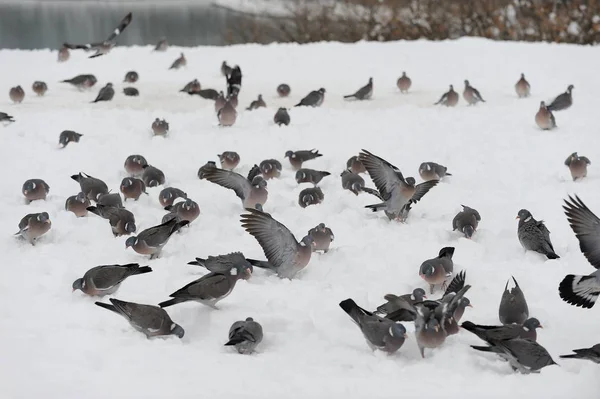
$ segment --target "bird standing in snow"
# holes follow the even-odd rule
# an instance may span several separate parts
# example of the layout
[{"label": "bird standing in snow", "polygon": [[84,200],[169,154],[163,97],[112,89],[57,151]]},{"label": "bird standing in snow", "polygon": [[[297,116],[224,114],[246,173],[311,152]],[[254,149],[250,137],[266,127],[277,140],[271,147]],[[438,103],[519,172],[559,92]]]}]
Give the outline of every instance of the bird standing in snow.
[{"label": "bird standing in snow", "polygon": [[534,251],[544,255],[549,259],[557,259],[561,257],[556,254],[550,239],[550,233],[543,221],[539,221],[535,220],[530,212],[525,209],[520,209],[516,218],[519,220],[517,234],[520,242],[524,249]]}]

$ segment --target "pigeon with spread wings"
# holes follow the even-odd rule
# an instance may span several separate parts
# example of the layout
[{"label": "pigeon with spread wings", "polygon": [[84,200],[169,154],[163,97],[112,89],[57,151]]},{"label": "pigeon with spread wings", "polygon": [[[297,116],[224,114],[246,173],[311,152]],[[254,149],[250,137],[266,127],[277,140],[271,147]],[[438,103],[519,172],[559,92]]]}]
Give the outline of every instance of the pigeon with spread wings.
[{"label": "pigeon with spread wings", "polygon": [[128,13],[121,21],[115,29],[104,42],[92,43],[81,45],[76,45],[68,43],[64,43],[64,47],[70,49],[83,49],[87,51],[94,50],[97,52],[93,55],[88,58],[93,58],[101,56],[109,53],[116,44],[115,40],[127,27],[131,23],[132,17],[132,13]]},{"label": "pigeon with spread wings", "polygon": [[215,168],[205,171],[203,177],[207,180],[226,188],[233,190],[242,201],[244,208],[254,207],[258,203],[262,205],[266,203],[268,197],[268,193],[266,189],[267,183],[260,175],[260,168],[255,164],[250,171],[247,178],[235,172],[223,169]]}]

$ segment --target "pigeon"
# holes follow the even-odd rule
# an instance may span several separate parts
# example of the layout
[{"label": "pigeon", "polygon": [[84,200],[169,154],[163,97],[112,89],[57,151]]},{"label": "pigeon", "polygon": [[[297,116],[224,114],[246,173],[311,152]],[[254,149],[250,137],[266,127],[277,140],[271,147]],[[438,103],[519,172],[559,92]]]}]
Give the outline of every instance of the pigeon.
[{"label": "pigeon", "polygon": [[214,106],[215,112],[217,112],[217,113],[224,107],[227,100],[224,95],[223,91],[220,91],[218,97],[215,101]]},{"label": "pigeon", "polygon": [[15,122],[14,117],[7,114],[8,113],[0,112],[0,122]]},{"label": "pigeon", "polygon": [[68,61],[70,57],[70,53],[68,48],[64,47],[60,48],[62,49],[59,49],[57,58],[58,62],[64,62]]},{"label": "pigeon", "polygon": [[291,165],[293,169],[297,171],[302,168],[302,164],[307,161],[315,159],[322,156],[315,148],[310,150],[305,150],[293,151],[289,150],[285,152],[285,157],[288,158]]},{"label": "pigeon", "polygon": [[454,218],[452,222],[453,231],[457,230],[464,234],[465,237],[469,239],[471,238],[476,230],[481,219],[480,215],[478,211],[465,205],[460,205],[464,208]]},{"label": "pigeon", "polygon": [[349,298],[340,302],[339,306],[351,317],[354,322],[360,329],[369,347],[373,350],[378,349],[388,353],[394,353],[400,349],[406,340],[407,336],[405,327],[401,324],[374,314],[358,306],[353,299]]},{"label": "pigeon", "polygon": [[299,243],[289,229],[266,213],[252,208],[246,208],[247,213],[241,215],[241,219],[242,227],[255,238],[263,249],[268,262],[249,259],[247,260],[255,267],[270,269],[275,272],[279,277],[284,278],[293,279],[297,273],[307,266],[311,258],[312,248],[315,244],[314,240],[310,235],[306,235]]},{"label": "pigeon", "polygon": [[407,93],[410,88],[412,83],[411,78],[407,77],[406,72],[402,72],[402,76],[397,80],[397,86],[399,89],[401,93]]},{"label": "pigeon", "polygon": [[501,341],[495,340],[488,341],[489,346],[471,346],[472,348],[480,351],[496,353],[502,358],[508,361],[514,371],[518,371],[524,374],[537,373],[544,367],[556,364],[545,348],[536,342],[531,340],[519,338]]},{"label": "pigeon", "polygon": [[425,181],[435,180],[439,180],[447,176],[453,176],[447,172],[447,167],[441,165],[434,162],[423,162],[419,167],[419,173],[421,178]]},{"label": "pigeon", "polygon": [[245,110],[254,110],[262,107],[266,107],[266,104],[263,99],[261,94],[259,94],[257,100],[252,101],[248,108]]},{"label": "pigeon", "polygon": [[219,121],[219,125],[224,126],[232,126],[235,124],[237,117],[237,112],[231,102],[232,101],[226,101],[222,108],[217,112],[217,116]]},{"label": "pigeon", "polygon": [[548,105],[547,109],[550,111],[558,111],[565,110],[571,107],[573,102],[572,97],[572,91],[574,87],[573,85],[569,85],[565,93],[563,93],[558,96]]},{"label": "pigeon", "polygon": [[81,191],[86,195],[89,200],[93,201],[97,201],[100,196],[109,192],[107,185],[101,180],[81,172],[76,175],[72,175],[71,178],[80,184]]},{"label": "pigeon", "polygon": [[[229,97],[233,95],[237,96],[241,90],[242,80],[242,72],[240,67],[236,65],[236,66],[232,68],[230,73],[226,76],[227,88],[227,96]],[[237,105],[234,106],[237,107]]]},{"label": "pigeon", "polygon": [[102,42],[86,44],[82,45],[75,45],[67,43],[62,44],[64,47],[70,49],[83,49],[86,51],[94,50],[96,53],[88,58],[93,58],[101,56],[109,53],[116,44],[115,40],[127,27],[131,23],[132,17],[132,13],[128,13],[121,21],[117,27],[109,36],[106,40]]},{"label": "pigeon", "polygon": [[523,73],[522,72],[519,80],[515,85],[515,90],[519,98],[525,98],[530,96],[530,86],[529,82],[525,79],[525,77]]},{"label": "pigeon", "polygon": [[289,125],[290,121],[291,121],[290,116],[285,107],[280,107],[274,116],[274,123],[278,125],[278,126],[285,125]]},{"label": "pigeon", "polygon": [[247,317],[244,321],[235,321],[230,328],[228,338],[229,340],[223,345],[228,346],[234,346],[239,354],[250,354],[254,352],[257,346],[263,340],[263,331],[262,326],[251,317]]},{"label": "pigeon", "polygon": [[78,75],[70,79],[64,80],[60,83],[68,83],[74,86],[80,90],[92,88],[97,82],[95,75],[89,74],[81,74],[83,75]]},{"label": "pigeon", "polygon": [[59,145],[63,148],[67,146],[70,142],[73,142],[78,143],[83,134],[78,133],[70,130],[65,130],[60,133],[59,138]]},{"label": "pigeon", "polygon": [[197,95],[203,98],[204,99],[216,101],[219,96],[219,92],[213,89],[203,89],[201,90],[188,92],[189,95]]},{"label": "pigeon", "polygon": [[403,308],[402,303],[399,308],[395,303],[396,299],[400,298],[411,305],[421,302],[427,298],[425,290],[421,288],[415,288],[412,293],[399,296],[392,294],[386,294],[383,298],[387,301],[383,304],[378,306],[374,313],[381,315],[393,321],[414,321],[415,319],[414,314]]},{"label": "pigeon", "polygon": [[299,102],[295,107],[302,106],[320,107],[322,105],[326,91],[324,88],[320,88],[320,89],[316,91],[312,91]]},{"label": "pigeon", "polygon": [[574,181],[583,178],[587,176],[587,166],[592,163],[587,157],[578,155],[577,152],[573,152],[565,161],[565,165],[568,166],[572,177]]},{"label": "pigeon", "polygon": [[544,255],[549,259],[557,259],[561,257],[556,254],[550,240],[550,233],[543,221],[536,221],[528,210],[522,208],[518,213],[516,219],[519,219],[518,230],[518,238],[524,249],[534,251]]},{"label": "pigeon", "polygon": [[190,94],[199,92],[201,90],[201,86],[200,82],[196,79],[194,79],[186,84],[183,89],[180,90],[180,92],[184,92]]},{"label": "pigeon", "polygon": [[455,249],[454,247],[444,247],[439,252],[438,257],[426,260],[421,265],[419,269],[419,274],[430,286],[430,293],[433,294],[435,285],[442,285],[442,289],[445,289],[445,283],[448,278],[452,277],[454,264],[452,259]]},{"label": "pigeon", "polygon": [[580,249],[590,264],[598,270],[586,276],[570,274],[564,277],[559,286],[559,293],[562,300],[572,305],[588,309],[593,307],[597,300],[600,293],[600,253],[598,249],[600,244],[600,220],[583,202],[578,196],[573,197],[569,196],[569,201],[565,200],[564,210],[570,225],[578,240]]},{"label": "pigeon", "polygon": [[132,247],[135,252],[144,255],[150,255],[150,260],[159,257],[162,249],[169,240],[172,235],[190,222],[186,220],[178,221],[175,219],[171,219],[171,220],[156,226],[144,230],[137,235],[128,238],[125,244],[127,248]]},{"label": "pigeon", "polygon": [[236,265],[227,272],[211,272],[198,279],[193,281],[170,295],[171,299],[158,304],[162,308],[189,301],[195,301],[207,306],[217,309],[216,304],[220,301],[228,296],[233,290],[238,280],[246,277],[245,276],[251,273],[251,269],[244,265]]},{"label": "pigeon", "polygon": [[408,212],[407,205],[416,203],[433,187],[438,184],[439,180],[433,180],[416,185],[414,179],[409,177],[405,179],[398,168],[381,158],[363,149],[359,156],[359,160],[363,163],[375,185],[380,196],[384,202],[372,205],[365,206],[375,212],[383,209],[387,216],[391,220],[396,220],[405,221]]},{"label": "pigeon", "polygon": [[490,341],[504,341],[518,338],[536,341],[537,337],[536,328],[544,328],[536,318],[531,318],[526,320],[523,324],[512,324],[497,326],[477,325],[469,321],[465,321],[461,325],[462,328],[476,335],[481,339],[487,342]]},{"label": "pigeon", "polygon": [[468,80],[464,80],[465,88],[463,92],[463,98],[467,101],[468,105],[474,105],[478,103],[479,102],[485,102],[485,101],[480,94],[478,90],[471,86]]},{"label": "pigeon", "polygon": [[91,204],[89,200],[84,193],[81,192],[75,195],[68,197],[65,203],[65,210],[72,212],[78,217],[83,217],[87,215],[88,211],[87,209]]},{"label": "pigeon", "polygon": [[344,96],[344,99],[348,99],[353,98],[357,100],[367,100],[371,99],[373,92],[373,79],[374,78],[370,77],[368,83],[353,94]]},{"label": "pigeon", "polygon": [[164,209],[178,216],[180,220],[186,220],[190,222],[194,221],[200,214],[200,209],[197,203],[191,199],[187,198],[186,200],[170,205],[166,206]]},{"label": "pigeon", "polygon": [[574,354],[562,355],[558,356],[561,358],[580,359],[584,359],[589,360],[595,363],[600,364],[600,344],[597,344],[589,348],[577,349],[573,350]]},{"label": "pigeon", "polygon": [[152,272],[152,268],[145,266],[140,267],[139,263],[130,263],[132,264],[118,265],[119,264],[97,266],[90,269],[85,273],[83,277],[75,280],[72,285],[73,292],[79,290],[90,296],[99,296],[112,295],[117,291],[124,280],[131,276]]},{"label": "pigeon", "polygon": [[163,172],[159,169],[153,166],[149,165],[143,165],[143,172],[141,178],[143,180],[147,187],[156,187],[165,183],[165,176]]},{"label": "pigeon", "polygon": [[169,123],[164,119],[162,119],[156,118],[154,122],[152,123],[151,127],[154,134],[154,135],[161,136],[165,136],[169,131]]},{"label": "pigeon", "polygon": [[138,89],[131,87],[127,87],[123,89],[123,93],[127,96],[139,96],[139,92]]},{"label": "pigeon", "polygon": [[221,71],[222,75],[226,77],[230,75],[232,71],[232,68],[228,65],[226,61],[223,61],[221,65]]},{"label": "pigeon", "polygon": [[282,170],[282,166],[280,162],[274,159],[268,159],[262,161],[259,165],[260,171],[266,181],[273,178],[279,178]]},{"label": "pigeon", "polygon": [[320,224],[313,228],[309,230],[307,234],[311,236],[314,241],[314,245],[312,248],[313,252],[318,251],[322,251],[326,254],[329,250],[329,248],[335,237],[331,229],[327,227],[324,223],[320,223]]},{"label": "pigeon", "polygon": [[127,157],[124,164],[124,167],[127,173],[132,176],[141,176],[144,171],[144,166],[148,165],[147,160],[143,156],[138,154],[134,154]]},{"label": "pigeon", "polygon": [[255,164],[250,171],[247,178],[235,172],[217,168],[211,169],[204,172],[204,178],[211,182],[234,191],[237,196],[241,199],[243,208],[253,207],[257,203],[264,205],[268,199],[267,182],[260,175],[260,168]]},{"label": "pigeon", "polygon": [[182,67],[187,66],[187,61],[183,53],[180,53],[180,57],[179,57],[173,62],[169,68],[169,70],[176,70],[181,68]]},{"label": "pigeon", "polygon": [[235,169],[238,165],[240,161],[240,157],[238,153],[233,151],[226,151],[217,155],[219,159],[222,169],[231,170]]},{"label": "pigeon", "polygon": [[115,93],[113,88],[113,84],[111,83],[107,83],[99,92],[96,98],[92,103],[102,102],[103,101],[111,101],[113,98]]},{"label": "pigeon", "polygon": [[298,184],[305,183],[311,183],[316,186],[323,178],[330,175],[331,173],[324,171],[320,171],[311,169],[301,168],[296,172],[295,179]]},{"label": "pigeon", "polygon": [[28,241],[31,245],[35,245],[36,240],[50,230],[51,226],[51,222],[47,212],[43,212],[39,213],[33,213],[25,215],[20,221],[18,226],[19,230],[15,235],[23,238]]},{"label": "pigeon", "polygon": [[130,234],[136,231],[135,217],[131,212],[124,208],[120,208],[102,205],[88,206],[87,210],[109,221],[110,226],[114,236],[117,237]]},{"label": "pigeon", "polygon": [[349,170],[344,170],[341,174],[342,188],[348,190],[357,195],[363,190],[365,186],[365,182],[363,178],[359,175],[354,173]]},{"label": "pigeon", "polygon": [[142,193],[147,195],[145,183],[140,179],[131,177],[127,177],[122,180],[120,187],[120,190],[123,195],[125,201],[128,199],[132,199],[136,202],[140,197]]},{"label": "pigeon", "polygon": [[9,90],[9,97],[13,102],[18,104],[22,102],[25,96],[25,92],[20,85],[19,86],[13,87]]},{"label": "pigeon", "polygon": [[237,93],[234,93],[226,97],[226,101],[228,101],[231,103],[232,107],[236,109],[236,111],[239,104],[238,95]]},{"label": "pigeon", "polygon": [[106,193],[108,194],[103,194],[98,197],[97,204],[107,206],[107,207],[124,208],[123,203],[119,194],[117,193]]},{"label": "pigeon", "polygon": [[32,86],[32,90],[39,96],[44,96],[48,89],[48,87],[46,83],[41,81],[35,81]]},{"label": "pigeon", "polygon": [[44,180],[40,179],[30,179],[25,181],[22,187],[22,192],[28,204],[35,200],[45,200],[49,192],[50,188],[48,184]]},{"label": "pigeon", "polygon": [[546,105],[544,101],[540,101],[540,107],[538,111],[535,116],[536,123],[540,129],[545,130],[550,130],[557,127],[555,119],[552,113]]},{"label": "pigeon", "polygon": [[164,37],[162,37],[157,43],[153,51],[161,52],[165,52],[168,49],[169,45],[167,39]]},{"label": "pigeon", "polygon": [[454,91],[453,86],[454,85],[450,85],[449,87],[449,91],[443,94],[439,100],[433,105],[437,105],[440,104],[448,107],[452,107],[456,106],[459,100],[459,96],[457,92]]},{"label": "pigeon", "polygon": [[213,161],[208,161],[206,164],[200,167],[197,174],[199,179],[204,179],[204,176],[206,172],[212,169],[216,168],[216,163]]},{"label": "pigeon", "polygon": [[124,78],[123,82],[130,83],[134,83],[138,81],[139,79],[139,74],[135,71],[131,71],[127,72]]},{"label": "pigeon", "polygon": [[160,204],[164,207],[172,205],[176,199],[181,198],[187,199],[187,193],[177,188],[169,187],[162,190],[159,194],[159,200]]},{"label": "pigeon", "polygon": [[243,277],[249,278],[253,271],[253,267],[241,252],[234,252],[229,254],[214,256],[209,256],[205,259],[201,258],[195,258],[195,261],[188,262],[189,265],[202,266],[211,272],[224,273],[228,273],[233,267],[240,267],[250,269],[251,274],[247,274]]},{"label": "pigeon", "polygon": [[503,325],[514,324],[523,324],[529,317],[529,312],[527,302],[522,291],[515,278],[512,277],[515,287],[510,290],[508,288],[508,280],[502,295],[499,307],[499,320]]},{"label": "pigeon", "polygon": [[320,204],[324,199],[324,194],[320,187],[316,187],[308,188],[303,190],[299,193],[299,197],[298,204],[303,208],[309,207],[308,206]]},{"label": "pigeon", "polygon": [[291,92],[291,89],[289,85],[287,84],[280,84],[277,88],[277,92],[280,97],[288,97]]},{"label": "pigeon", "polygon": [[174,335],[181,339],[184,335],[184,329],[179,325],[173,322],[165,310],[157,306],[140,304],[131,302],[122,301],[114,298],[110,298],[111,305],[100,302],[95,302],[96,305],[114,312],[126,318],[132,327],[138,331],[144,333],[149,338],[157,336],[163,336]]},{"label": "pigeon", "polygon": [[348,159],[348,160],[346,164],[347,169],[351,171],[352,173],[356,174],[367,173],[367,171],[363,163],[360,161],[358,156],[353,156]]}]

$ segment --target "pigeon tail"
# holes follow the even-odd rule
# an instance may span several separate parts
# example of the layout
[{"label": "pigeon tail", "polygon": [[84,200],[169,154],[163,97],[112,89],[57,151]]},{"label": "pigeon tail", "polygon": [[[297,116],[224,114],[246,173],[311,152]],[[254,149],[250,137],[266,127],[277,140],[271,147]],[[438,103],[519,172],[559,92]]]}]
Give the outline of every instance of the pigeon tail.
[{"label": "pigeon tail", "polygon": [[108,304],[100,302],[95,302],[96,305],[109,310],[116,313],[119,313],[115,306],[111,304]]},{"label": "pigeon tail", "polygon": [[266,261],[262,261],[248,258],[247,261],[253,266],[260,268],[274,270],[276,269],[273,265]]},{"label": "pigeon tail", "polygon": [[162,302],[157,305],[163,308],[175,305],[181,303],[185,302],[188,300],[181,298],[172,298],[172,299]]},{"label": "pigeon tail", "polygon": [[560,256],[553,252],[550,252],[546,254],[547,258],[550,259],[559,259],[560,257]]}]

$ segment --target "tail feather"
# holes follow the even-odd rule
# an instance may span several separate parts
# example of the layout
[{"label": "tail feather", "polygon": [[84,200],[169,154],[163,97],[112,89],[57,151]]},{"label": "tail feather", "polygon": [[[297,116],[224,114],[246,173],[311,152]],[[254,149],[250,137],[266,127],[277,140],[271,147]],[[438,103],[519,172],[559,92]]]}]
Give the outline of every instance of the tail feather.
[{"label": "tail feather", "polygon": [[378,204],[374,204],[365,206],[365,208],[371,209],[374,212],[376,212],[386,208],[386,203],[380,203]]},{"label": "tail feather", "polygon": [[600,293],[600,285],[594,275],[585,276],[575,275],[566,275],[559,286],[559,293],[561,298],[566,302],[572,305],[588,309],[593,307],[597,300]]},{"label": "tail feather", "polygon": [[188,300],[181,298],[173,298],[166,301],[162,302],[157,305],[163,308],[175,305],[181,303],[185,302]]},{"label": "tail feather", "polygon": [[350,298],[339,302],[339,306],[358,324],[360,323],[360,317],[367,314],[372,314],[356,304],[354,300]]},{"label": "tail feather", "polygon": [[560,257],[560,256],[553,252],[550,252],[546,254],[547,258],[550,259],[559,259]]},{"label": "tail feather", "polygon": [[95,302],[96,305],[116,313],[119,313],[115,306],[111,304],[108,304],[100,302]]},{"label": "tail feather", "polygon": [[205,267],[205,263],[206,259],[198,258],[196,258],[196,260],[188,262],[188,265],[193,265],[198,266]]},{"label": "tail feather", "polygon": [[136,264],[137,267],[134,270],[132,274],[133,275],[143,274],[148,273],[153,271],[153,270],[150,266],[146,266],[138,267],[140,266]]},{"label": "tail feather", "polygon": [[342,97],[345,99],[352,98],[356,96],[353,94],[351,95],[346,95]]},{"label": "tail feather", "polygon": [[472,348],[479,351],[486,352],[494,352],[493,348],[489,346],[477,346],[471,345],[471,349]]},{"label": "tail feather", "polygon": [[567,355],[559,355],[560,358],[564,358],[579,359],[585,359],[585,356],[583,356],[579,354],[569,354]]},{"label": "tail feather", "polygon": [[322,171],[321,174],[323,176],[327,176],[331,175],[331,173],[326,171]]},{"label": "tail feather", "polygon": [[252,266],[256,267],[266,269],[274,270],[276,268],[268,262],[266,261],[262,261],[248,258],[246,259]]},{"label": "tail feather", "polygon": [[447,172],[444,174],[447,176],[452,176],[452,174]]},{"label": "tail feather", "polygon": [[87,211],[92,212],[92,213],[97,215],[100,216],[100,211],[97,206],[90,206],[86,208]]}]

